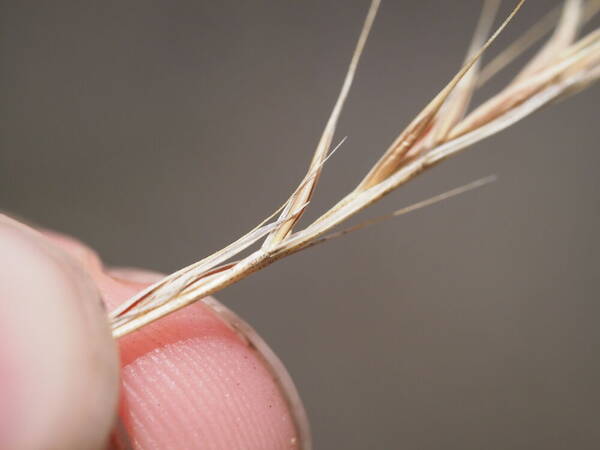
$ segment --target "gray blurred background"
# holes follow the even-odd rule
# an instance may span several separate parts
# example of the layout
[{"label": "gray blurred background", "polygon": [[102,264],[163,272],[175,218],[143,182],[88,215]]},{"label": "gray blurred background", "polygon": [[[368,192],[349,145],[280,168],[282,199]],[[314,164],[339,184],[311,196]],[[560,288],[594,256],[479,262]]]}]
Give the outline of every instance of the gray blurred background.
[{"label": "gray blurred background", "polygon": [[[354,220],[384,213],[494,172],[500,179],[495,184],[291,257],[226,290],[217,297],[250,321],[283,359],[304,398],[318,448],[501,449],[600,449],[598,341],[600,337],[598,291],[600,238],[598,102],[600,91],[597,87],[544,110],[416,179]],[[1,1],[0,14],[0,208],[77,237],[95,247],[108,263],[172,271],[216,250],[251,228],[284,200],[302,176],[336,96],[369,1],[166,1],[39,2]],[[459,68],[479,11],[480,1],[387,1],[383,3],[338,131],[349,139],[327,165],[309,218],[317,215],[355,185],[398,132]],[[492,55],[535,22],[556,2],[530,0],[494,47]],[[490,84],[475,100],[480,101],[508,80],[510,72]],[[504,1],[503,16],[514,3]]]}]

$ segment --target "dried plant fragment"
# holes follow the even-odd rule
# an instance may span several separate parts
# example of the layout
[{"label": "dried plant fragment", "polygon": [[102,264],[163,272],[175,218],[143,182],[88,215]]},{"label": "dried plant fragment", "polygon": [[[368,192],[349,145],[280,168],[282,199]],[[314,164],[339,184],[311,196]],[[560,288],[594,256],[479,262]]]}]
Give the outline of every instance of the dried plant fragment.
[{"label": "dried plant fragment", "polygon": [[[480,72],[478,66],[483,53],[512,19],[525,1],[520,0],[498,29],[487,39],[498,4],[496,0],[486,1],[464,65],[452,79],[414,119],[370,170],[356,188],[313,222],[298,231],[293,230],[313,195],[325,160],[329,157],[337,123],[379,5],[379,0],[373,0],[368,13],[340,93],[313,156],[306,175],[282,207],[248,233],[225,248],[169,276],[140,293],[110,314],[114,337],[122,336],[189,304],[202,299],[238,281],[288,255],[367,225],[372,221],[332,233],[333,228],[432,166],[515,123],[543,106],[587,87],[600,78],[600,30],[595,30],[577,41],[577,34],[582,24],[600,9],[600,1],[566,0],[560,13],[548,15],[536,27]],[[517,55],[546,33],[556,21],[558,25],[548,41],[506,88],[466,115],[473,92]],[[429,204],[489,181],[485,179],[417,204],[408,210]],[[260,248],[241,258],[239,254],[262,240]],[[392,214],[403,213],[405,208]],[[281,212],[277,220],[272,219]]]}]

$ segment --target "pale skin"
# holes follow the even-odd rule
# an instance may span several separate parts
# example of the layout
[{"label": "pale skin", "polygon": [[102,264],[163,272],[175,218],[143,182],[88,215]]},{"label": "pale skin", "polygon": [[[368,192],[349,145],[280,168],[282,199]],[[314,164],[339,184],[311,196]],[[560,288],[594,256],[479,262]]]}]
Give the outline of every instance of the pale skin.
[{"label": "pale skin", "polygon": [[117,448],[123,444],[136,448],[278,449],[298,447],[297,417],[292,413],[284,392],[253,347],[219,318],[211,309],[199,302],[115,342],[108,327],[106,312],[158,278],[159,274],[138,270],[105,268],[92,250],[75,240],[52,232],[40,231],[0,214],[0,448],[21,449],[94,449]]}]

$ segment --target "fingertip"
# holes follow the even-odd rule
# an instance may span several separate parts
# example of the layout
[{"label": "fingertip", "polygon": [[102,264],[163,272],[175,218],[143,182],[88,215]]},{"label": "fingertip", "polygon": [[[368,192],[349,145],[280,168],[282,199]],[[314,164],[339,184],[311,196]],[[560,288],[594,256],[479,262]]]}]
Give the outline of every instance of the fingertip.
[{"label": "fingertip", "polygon": [[114,419],[118,388],[118,360],[116,348],[110,334],[98,292],[83,270],[73,260],[46,241],[39,233],[3,215],[0,219],[0,342],[0,363],[3,367],[1,411],[5,414],[0,420],[5,427],[0,434],[0,448],[102,448]]},{"label": "fingertip", "polygon": [[234,449],[267,449],[299,448],[301,431],[279,376],[275,376],[253,345],[230,328],[203,304],[196,304],[181,314],[176,314],[123,339],[121,345],[123,361],[122,379],[125,402],[123,417],[135,447],[182,448],[188,445],[195,448]]},{"label": "fingertip", "polygon": [[[120,339],[122,366],[122,391],[121,416],[134,448],[156,448],[167,449],[190,448],[226,449],[310,449],[310,434],[304,409],[294,385],[282,364],[252,329],[230,311],[212,299],[207,299],[208,304],[199,302],[160,320]],[[106,277],[98,282],[103,290],[105,298],[126,298],[134,293],[134,287],[117,283],[111,278]]]}]

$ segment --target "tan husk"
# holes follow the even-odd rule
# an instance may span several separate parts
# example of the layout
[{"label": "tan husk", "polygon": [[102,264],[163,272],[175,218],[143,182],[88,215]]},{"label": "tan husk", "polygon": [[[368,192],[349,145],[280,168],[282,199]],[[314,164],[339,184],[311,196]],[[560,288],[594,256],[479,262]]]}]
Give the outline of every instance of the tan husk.
[{"label": "tan husk", "polygon": [[[327,235],[333,228],[425,170],[479,141],[509,126],[545,105],[587,87],[600,77],[600,29],[576,41],[577,32],[583,22],[598,10],[598,0],[566,0],[558,19],[553,16],[545,17],[536,34],[527,36],[489,68],[484,68],[485,79],[480,78],[478,67],[481,55],[515,15],[525,0],[519,0],[507,19],[486,42],[498,1],[487,0],[464,66],[398,137],[355,189],[308,226],[298,231],[293,231],[315,191],[323,165],[330,154],[336,125],[379,5],[379,0],[373,0],[340,93],[309,166],[307,174],[285,204],[251,231],[223,249],[169,276],[139,293],[111,313],[110,317],[114,337],[120,337],[185,306],[202,299],[236,282],[286,256],[364,225]],[[515,56],[544,34],[557,19],[557,28],[550,39],[506,88],[464,117],[474,90],[493,75]],[[485,179],[415,205],[421,207],[483,183]],[[234,262],[229,261],[264,237],[264,242],[258,249]],[[407,211],[399,210],[394,215]]]}]

